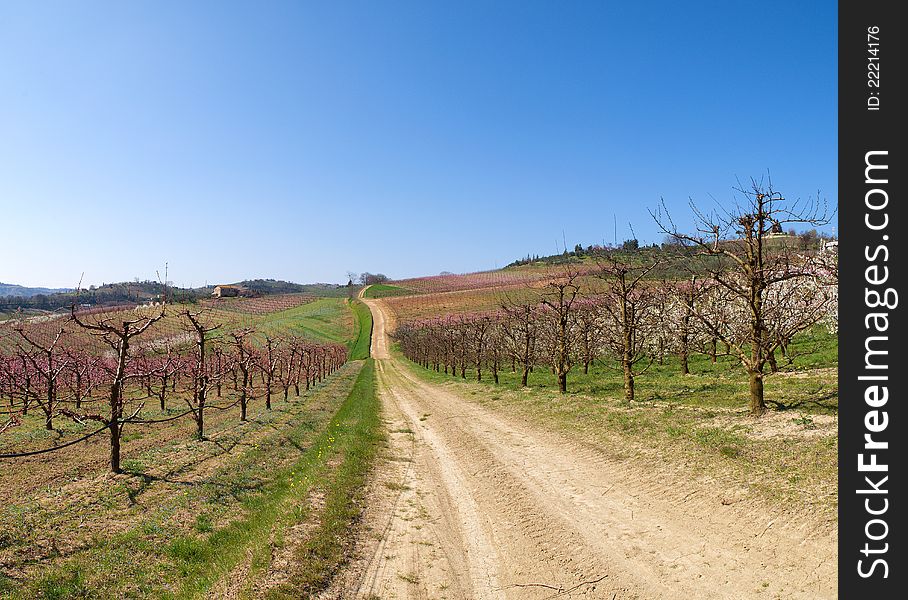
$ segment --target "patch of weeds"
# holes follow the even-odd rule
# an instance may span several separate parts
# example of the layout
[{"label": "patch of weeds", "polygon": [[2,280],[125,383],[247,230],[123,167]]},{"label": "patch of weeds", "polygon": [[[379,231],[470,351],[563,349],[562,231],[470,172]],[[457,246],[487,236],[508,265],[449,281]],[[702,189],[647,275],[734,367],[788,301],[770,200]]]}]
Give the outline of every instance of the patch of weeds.
[{"label": "patch of weeds", "polygon": [[418,575],[410,573],[406,574],[402,574],[398,573],[398,577],[402,580],[408,583],[413,584],[418,584],[419,582]]},{"label": "patch of weeds", "polygon": [[739,447],[735,446],[720,446],[719,449],[720,454],[729,458],[736,458],[740,456],[742,451]]},{"label": "patch of weeds", "polygon": [[685,430],[681,427],[672,424],[666,425],[666,432],[670,437],[675,438],[681,437],[685,435]]},{"label": "patch of weeds", "polygon": [[793,418],[792,421],[794,424],[802,426],[806,430],[818,429],[818,426],[810,416],[805,415],[799,418]]},{"label": "patch of weeds", "polygon": [[408,485],[396,482],[392,482],[388,481],[390,482],[385,482],[385,487],[390,490],[397,491],[403,491],[411,489]]},{"label": "patch of weeds", "polygon": [[617,412],[609,415],[608,419],[622,430],[626,432],[638,430],[641,426],[638,416],[630,412]]},{"label": "patch of weeds", "polygon": [[75,598],[90,598],[94,597],[90,589],[86,584],[84,575],[81,569],[75,566],[66,566],[56,572],[44,576],[37,582],[36,591],[36,597],[52,600],[61,600]]},{"label": "patch of weeds", "polygon": [[16,585],[15,581],[4,575],[0,573],[0,593],[5,593],[12,592],[16,590],[18,586]]},{"label": "patch of weeds", "polygon": [[158,536],[164,533],[164,529],[159,522],[155,521],[149,521],[142,524],[141,529],[142,534],[148,536]]},{"label": "patch of weeds", "polygon": [[214,530],[212,519],[210,515],[206,513],[203,513],[196,516],[194,527],[197,532],[202,533],[208,533]]},{"label": "patch of weeds", "polygon": [[7,527],[5,523],[0,522],[0,550],[7,548],[24,544],[26,540],[19,528],[14,529],[11,527]]},{"label": "patch of weeds", "polygon": [[124,472],[134,475],[142,475],[147,467],[142,460],[135,459],[128,459],[121,462],[121,467]]},{"label": "patch of weeds", "polygon": [[746,440],[734,432],[716,427],[706,427],[695,430],[693,434],[693,439],[702,446],[714,449],[724,456],[731,458],[736,458],[742,454]]},{"label": "patch of weeds", "polygon": [[174,540],[167,548],[167,553],[176,560],[186,563],[197,563],[202,561],[205,556],[205,547],[203,543],[196,539],[188,537],[182,537]]}]

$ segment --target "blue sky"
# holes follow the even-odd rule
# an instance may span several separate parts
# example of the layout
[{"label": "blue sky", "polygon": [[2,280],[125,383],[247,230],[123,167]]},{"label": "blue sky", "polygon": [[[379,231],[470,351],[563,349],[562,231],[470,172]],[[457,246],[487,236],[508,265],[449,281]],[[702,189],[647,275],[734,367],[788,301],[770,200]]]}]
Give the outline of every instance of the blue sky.
[{"label": "blue sky", "polygon": [[705,203],[730,199],[735,180],[771,171],[775,185],[791,198],[818,194],[837,205],[837,5],[827,2],[187,2],[2,2],[0,15],[0,282],[73,287],[84,270],[86,284],[150,277],[167,262],[176,285],[197,285],[262,276],[299,281],[345,281],[346,271],[379,271],[397,277],[490,269],[529,253],[550,254],[561,244],[612,242],[616,219],[619,240],[630,237],[629,221],[641,240],[662,241],[647,211],[663,197],[684,224],[688,196]]}]

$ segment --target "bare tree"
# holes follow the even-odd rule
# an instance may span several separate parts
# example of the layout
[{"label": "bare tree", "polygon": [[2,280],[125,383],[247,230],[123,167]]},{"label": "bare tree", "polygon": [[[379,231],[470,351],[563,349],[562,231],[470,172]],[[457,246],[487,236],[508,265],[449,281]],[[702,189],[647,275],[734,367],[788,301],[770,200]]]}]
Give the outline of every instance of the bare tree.
[{"label": "bare tree", "polygon": [[[100,337],[113,351],[116,357],[108,399],[109,413],[105,416],[99,414],[89,415],[68,415],[75,418],[94,420],[103,424],[109,429],[110,447],[110,468],[113,473],[120,473],[120,444],[123,427],[128,420],[123,418],[125,399],[125,384],[132,375],[129,370],[133,358],[130,351],[130,343],[133,338],[139,336],[164,317],[165,311],[163,305],[157,312],[147,315],[140,314],[132,318],[126,318],[123,312],[118,312],[111,316],[99,318],[93,322],[82,320],[79,316],[73,303],[71,310],[71,319],[80,327]],[[133,416],[141,410],[141,404]]]},{"label": "bare tree", "polygon": [[477,381],[482,381],[482,367],[486,357],[492,323],[491,318],[486,314],[474,316],[469,322],[468,331],[471,337],[470,342],[473,360],[476,370]]},{"label": "bare tree", "polygon": [[739,358],[749,377],[750,410],[753,415],[762,415],[766,409],[764,394],[764,370],[773,349],[768,334],[766,295],[769,287],[787,281],[811,277],[810,261],[800,256],[781,238],[772,239],[773,234],[790,224],[824,225],[830,222],[825,203],[818,201],[788,201],[772,185],[772,181],[752,180],[748,189],[740,185],[736,190],[740,194],[730,207],[718,209],[710,214],[704,213],[691,201],[690,205],[697,221],[696,233],[684,233],[675,225],[664,203],[653,216],[662,230],[676,239],[694,245],[699,254],[714,259],[707,262],[711,278],[744,307],[748,326],[747,335],[742,338],[732,334],[733,329],[723,327],[723,323],[700,311],[694,312],[714,336],[726,344],[730,352]]},{"label": "bare tree", "polygon": [[252,373],[255,361],[255,353],[246,340],[254,331],[249,327],[235,330],[230,333],[231,343],[235,351],[233,364],[240,376],[238,387],[240,411],[240,421],[246,421],[248,405],[251,394]]},{"label": "bare tree", "polygon": [[[600,263],[596,276],[605,283],[602,306],[606,322],[603,331],[605,341],[616,358],[623,373],[625,400],[629,402],[635,398],[635,378],[645,372],[653,364],[653,353],[649,344],[654,328],[654,315],[657,293],[643,280],[659,263],[653,262],[640,266],[632,266],[610,258]],[[637,367],[648,358],[648,363],[642,368]]]},{"label": "bare tree", "polygon": [[588,375],[590,365],[600,356],[600,345],[602,334],[602,317],[600,304],[596,299],[586,298],[578,305],[577,316],[577,325],[579,344],[579,357],[583,364],[583,373]]},{"label": "bare tree", "polygon": [[195,356],[190,368],[192,379],[192,390],[186,401],[196,425],[196,434],[199,439],[204,439],[204,414],[209,390],[214,382],[220,378],[221,373],[211,373],[211,366],[207,358],[207,347],[210,333],[220,328],[220,324],[212,324],[207,322],[204,311],[194,311],[187,309],[181,313],[185,329],[192,334],[195,345]]},{"label": "bare tree", "polygon": [[522,302],[505,298],[501,305],[503,316],[503,336],[508,346],[513,368],[515,360],[521,367],[521,387],[528,387],[528,378],[536,359],[538,332],[538,305],[532,302]]},{"label": "bare tree", "polygon": [[97,358],[84,350],[68,347],[64,349],[67,356],[68,361],[67,369],[69,376],[67,380],[77,410],[82,408],[82,403],[86,396],[91,396],[93,382],[92,377],[92,373],[96,368]]},{"label": "bare tree", "polygon": [[542,319],[547,322],[553,371],[558,380],[559,392],[567,393],[567,376],[573,366],[573,356],[576,334],[575,328],[576,314],[575,306],[581,297],[580,278],[581,272],[573,266],[565,266],[561,274],[549,282],[541,295],[541,304],[549,310],[542,311]]},{"label": "bare tree", "polygon": [[258,353],[258,365],[262,378],[265,389],[265,405],[267,410],[271,410],[271,401],[273,385],[274,380],[277,375],[281,357],[281,344],[279,340],[266,335],[264,349]]},{"label": "bare tree", "polygon": [[19,325],[14,328],[21,338],[28,346],[17,345],[20,356],[29,363],[42,385],[44,394],[34,396],[45,415],[45,428],[53,431],[53,418],[57,409],[57,399],[60,375],[66,370],[69,364],[69,357],[61,348],[61,340],[65,333],[65,329],[61,327],[45,341],[40,340],[38,335],[27,332],[24,326]]},{"label": "bare tree", "polygon": [[[689,360],[693,349],[697,348],[702,329],[699,325],[695,315],[695,309],[699,309],[699,301],[706,288],[694,273],[686,282],[667,282],[663,287],[672,304],[666,324],[677,332],[677,350],[681,366],[681,372],[685,375],[690,374]],[[715,347],[713,347],[713,356],[715,356]]]}]

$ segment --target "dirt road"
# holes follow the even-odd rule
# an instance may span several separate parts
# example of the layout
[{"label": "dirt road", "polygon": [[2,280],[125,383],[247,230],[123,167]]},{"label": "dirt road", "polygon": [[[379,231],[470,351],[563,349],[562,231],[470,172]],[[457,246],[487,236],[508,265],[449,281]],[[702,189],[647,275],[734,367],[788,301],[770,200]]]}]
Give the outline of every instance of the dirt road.
[{"label": "dirt road", "polygon": [[837,572],[834,538],[780,519],[756,507],[724,506],[717,495],[686,479],[682,471],[639,472],[593,448],[483,408],[441,386],[427,383],[414,376],[407,365],[390,357],[385,332],[389,314],[381,301],[366,300],[374,315],[373,355],[377,359],[379,384],[391,440],[388,459],[376,477],[364,522],[369,532],[358,549],[359,557],[336,591],[343,598],[449,598],[453,599],[570,598],[645,599],[834,598]]}]

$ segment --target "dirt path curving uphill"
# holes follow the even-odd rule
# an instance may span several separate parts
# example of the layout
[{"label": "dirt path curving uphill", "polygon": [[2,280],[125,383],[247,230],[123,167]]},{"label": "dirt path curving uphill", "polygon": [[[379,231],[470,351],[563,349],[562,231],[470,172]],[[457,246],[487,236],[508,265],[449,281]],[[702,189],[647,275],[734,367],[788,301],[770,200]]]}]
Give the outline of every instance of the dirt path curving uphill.
[{"label": "dirt path curving uphill", "polygon": [[404,363],[390,357],[385,331],[389,313],[381,301],[365,299],[374,316],[373,356],[377,359],[378,377],[390,438],[388,456],[375,479],[364,521],[369,533],[359,542],[358,557],[332,593],[342,598],[449,598],[453,599],[570,598],[643,599],[834,598],[836,593],[836,547],[833,535],[778,519],[755,507],[728,506],[669,466],[662,472],[637,472],[598,450],[488,410],[442,387],[419,380]]}]

